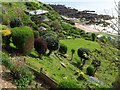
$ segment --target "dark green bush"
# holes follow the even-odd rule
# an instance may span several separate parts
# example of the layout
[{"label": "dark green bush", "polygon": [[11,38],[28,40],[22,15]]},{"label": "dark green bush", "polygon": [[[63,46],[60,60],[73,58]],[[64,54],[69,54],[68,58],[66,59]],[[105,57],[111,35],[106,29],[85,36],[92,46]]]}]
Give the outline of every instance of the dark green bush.
[{"label": "dark green bush", "polygon": [[65,80],[61,82],[60,81],[59,88],[59,89],[63,90],[67,89],[71,90],[80,88],[76,83],[76,82],[69,80]]},{"label": "dark green bush", "polygon": [[34,35],[32,29],[26,26],[22,26],[24,27],[17,27],[12,29],[12,39],[13,43],[19,51],[20,52],[23,54],[29,54],[32,50],[34,46]]},{"label": "dark green bush", "polygon": [[[83,58],[84,59],[88,59],[88,57],[90,50],[86,48],[79,48],[77,52],[79,57]],[[86,53],[87,56],[85,56]]]},{"label": "dark green bush", "polygon": [[97,67],[101,65],[101,61],[97,60],[93,60],[91,64],[95,67]]},{"label": "dark green bush", "polygon": [[86,68],[88,69],[86,71],[87,75],[92,76],[94,76],[94,67],[92,65]]},{"label": "dark green bush", "polygon": [[58,36],[55,32],[51,31],[44,31],[40,33],[42,34],[41,35],[43,38],[44,39],[47,41],[47,46],[49,50],[48,56],[49,55],[53,52],[51,51],[53,51],[57,50],[59,47],[59,41]]},{"label": "dark green bush", "polygon": [[66,54],[67,52],[67,46],[61,43],[60,45],[59,52],[62,54]]},{"label": "dark green bush", "polygon": [[10,21],[10,26],[11,28],[18,27],[22,26],[22,21],[18,18],[14,18],[14,19]]},{"label": "dark green bush", "polygon": [[53,51],[57,50],[59,47],[59,40],[56,38],[50,38],[52,37],[46,39],[47,43],[47,46],[49,50],[48,56],[49,55],[53,52],[51,51]]},{"label": "dark green bush", "polygon": [[94,33],[92,33],[91,38],[92,36],[92,41],[96,41],[96,34]]}]

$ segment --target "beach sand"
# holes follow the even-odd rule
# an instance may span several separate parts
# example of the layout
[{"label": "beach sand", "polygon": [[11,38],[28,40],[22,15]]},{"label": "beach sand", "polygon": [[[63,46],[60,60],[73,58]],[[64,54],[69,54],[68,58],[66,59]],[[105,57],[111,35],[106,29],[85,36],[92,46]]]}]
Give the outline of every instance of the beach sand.
[{"label": "beach sand", "polygon": [[96,29],[92,28],[87,25],[83,25],[79,23],[75,23],[75,27],[79,28],[87,32],[100,32]]}]

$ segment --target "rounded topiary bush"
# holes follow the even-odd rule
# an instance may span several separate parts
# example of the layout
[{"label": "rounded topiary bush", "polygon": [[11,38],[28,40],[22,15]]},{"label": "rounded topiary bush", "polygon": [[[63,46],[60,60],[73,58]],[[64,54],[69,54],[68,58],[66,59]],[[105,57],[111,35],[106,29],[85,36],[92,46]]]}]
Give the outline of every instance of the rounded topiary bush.
[{"label": "rounded topiary bush", "polygon": [[86,59],[87,59],[89,58],[84,55],[85,53],[88,57],[90,50],[86,48],[79,48],[77,52],[79,57]]},{"label": "rounded topiary bush", "polygon": [[66,54],[67,52],[67,46],[61,43],[60,45],[59,52],[62,54]]},{"label": "rounded topiary bush", "polygon": [[92,76],[94,76],[94,67],[92,65],[86,68],[88,69],[86,71],[87,75]]},{"label": "rounded topiary bush", "polygon": [[47,38],[46,42],[47,40],[47,46],[49,50],[48,56],[49,55],[53,52],[52,51],[58,50],[59,46],[59,40],[55,38]]},{"label": "rounded topiary bush", "polygon": [[20,52],[23,54],[29,54],[32,50],[34,46],[34,35],[32,29],[26,26],[21,26],[23,27],[17,27],[12,29],[12,41],[13,43],[19,51]]},{"label": "rounded topiary bush", "polygon": [[59,46],[59,41],[58,36],[55,32],[48,30],[50,31],[47,31],[41,32],[41,36],[46,40],[48,49],[49,49],[49,51],[48,55],[49,55],[53,52],[52,51],[58,50]]}]

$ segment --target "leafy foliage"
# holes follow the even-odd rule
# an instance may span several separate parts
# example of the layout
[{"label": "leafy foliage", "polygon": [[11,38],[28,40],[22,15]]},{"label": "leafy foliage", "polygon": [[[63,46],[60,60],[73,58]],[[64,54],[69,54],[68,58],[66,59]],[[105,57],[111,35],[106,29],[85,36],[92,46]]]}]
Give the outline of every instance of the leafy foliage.
[{"label": "leafy foliage", "polygon": [[34,78],[33,73],[29,71],[29,69],[23,65],[21,66],[15,65],[10,59],[6,53],[0,52],[0,56],[2,56],[1,60],[2,58],[2,64],[10,70],[13,77],[14,77],[14,81],[18,88],[23,89],[23,88],[27,88],[30,83],[30,81],[31,83]]},{"label": "leafy foliage", "polygon": [[93,60],[91,64],[95,67],[97,67],[101,65],[101,61],[97,60]]},{"label": "leafy foliage", "polygon": [[26,54],[30,53],[33,48],[34,42],[34,37],[32,29],[26,26],[22,26],[24,27],[17,27],[12,29],[12,38],[13,44],[17,47],[15,48],[20,49],[18,50],[24,54]]},{"label": "leafy foliage", "polygon": [[33,77],[34,79],[33,75],[29,70],[29,69],[24,66],[19,66],[21,67],[15,66],[14,67],[12,70],[12,74],[15,79],[15,84],[16,84],[18,88],[23,89],[23,88],[27,88],[30,83],[31,81],[32,83]]},{"label": "leafy foliage", "polygon": [[69,80],[65,80],[63,81],[59,84],[59,88],[63,90],[66,89],[73,90],[74,89],[78,89],[79,87],[79,85],[75,84],[75,82],[70,80],[68,81]]},{"label": "leafy foliage", "polygon": [[34,29],[33,34],[34,32],[34,38],[36,38],[40,37],[39,32],[40,31],[35,31]]},{"label": "leafy foliage", "polygon": [[40,38],[35,38],[34,45],[35,50],[39,53],[40,58],[42,58],[42,54],[43,55],[46,53],[47,49],[47,43],[44,39]]},{"label": "leafy foliage", "polygon": [[73,56],[75,52],[75,49],[71,49],[72,56],[71,59],[72,61],[73,57]]},{"label": "leafy foliage", "polygon": [[[88,57],[87,57],[89,55],[89,53],[90,52],[89,49],[86,48],[79,48],[77,52],[78,53],[78,56],[84,59],[88,59]],[[87,54],[85,55],[85,54]],[[86,55],[87,55],[87,56]]]},{"label": "leafy foliage", "polygon": [[53,51],[57,50],[59,47],[59,39],[57,38],[57,34],[55,32],[51,31],[44,31],[46,32],[42,32],[42,36],[47,42],[47,46],[49,50],[48,56],[49,55],[53,52],[51,51]]},{"label": "leafy foliage", "polygon": [[96,39],[96,34],[94,33],[92,33],[91,37],[92,35],[92,41],[95,41]]},{"label": "leafy foliage", "polygon": [[94,68],[91,64],[91,66],[87,67],[86,73],[90,76],[94,76]]},{"label": "leafy foliage", "polygon": [[8,68],[8,69],[12,69],[13,66],[12,62],[11,62],[9,57],[6,53],[0,52],[0,56],[2,57],[0,57],[2,61],[2,64]]},{"label": "leafy foliage", "polygon": [[14,19],[10,21],[10,26],[11,28],[18,27],[22,26],[22,21],[18,18],[14,18]]},{"label": "leafy foliage", "polygon": [[40,26],[42,26],[48,29],[49,31],[51,29],[50,26],[44,23],[41,23]]},{"label": "leafy foliage", "polygon": [[59,52],[62,54],[66,54],[67,52],[67,46],[61,43],[60,45]]}]

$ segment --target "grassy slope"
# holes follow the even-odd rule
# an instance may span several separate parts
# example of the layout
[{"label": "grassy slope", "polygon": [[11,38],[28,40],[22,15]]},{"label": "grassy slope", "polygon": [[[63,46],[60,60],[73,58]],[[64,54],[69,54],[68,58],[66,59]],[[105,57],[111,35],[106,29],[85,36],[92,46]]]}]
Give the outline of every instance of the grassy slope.
[{"label": "grassy slope", "polygon": [[[71,56],[70,50],[73,48],[76,50],[80,47],[90,48],[88,49],[93,50],[97,48],[101,50],[102,50],[100,46],[97,42],[88,41],[83,39],[74,39],[76,40],[70,39],[66,39],[68,40],[62,40],[59,42],[66,44],[68,47],[68,54],[67,52],[68,57],[67,59],[60,57],[59,58],[54,55],[54,54],[49,57],[43,56],[44,60],[40,60],[39,58],[34,58],[30,57],[27,59],[27,63],[31,66],[35,68],[35,69],[39,71],[42,66],[43,70],[43,71],[56,81],[59,83],[60,81],[65,79],[70,80],[76,81],[76,83],[79,83],[83,88],[86,83],[87,82],[80,81],[80,82],[75,79],[79,76],[74,75],[75,72],[78,71],[80,72],[80,70],[70,63],[75,62],[77,61],[75,60],[80,60],[76,53],[74,57],[75,57],[71,62],[69,59]],[[113,63],[109,70],[108,66],[110,65],[109,57],[105,57],[109,60],[105,60],[105,58],[101,56],[98,56],[97,59],[101,60],[102,63],[100,68],[98,70],[96,74],[96,76],[98,79],[102,81],[107,85],[111,86],[111,83],[116,79],[112,77],[116,77],[117,73],[118,73],[117,69]],[[87,61],[85,66],[84,67],[84,68],[83,72],[86,73],[86,68],[89,66],[91,62],[94,58],[95,57],[91,57],[90,60]],[[63,67],[60,62],[63,62],[66,66],[66,68]],[[35,52],[31,53],[35,56],[37,56],[37,54]],[[107,51],[109,52],[109,50],[107,47],[106,50]],[[94,53],[93,52],[94,56],[98,54]],[[105,53],[107,52],[102,51]],[[88,77],[87,74],[86,77]]]},{"label": "grassy slope", "polygon": [[[59,57],[59,58],[54,55],[50,56],[52,57],[44,57],[44,60],[40,60],[39,58],[30,58],[28,61],[28,63],[36,69],[39,70],[41,66],[42,67],[45,69],[42,69],[46,72],[56,80],[59,82],[62,78],[63,79],[64,74],[69,78],[67,79],[71,79],[72,76],[75,72],[77,69],[79,72],[79,69],[75,67],[71,64],[70,65],[69,60]],[[93,48],[92,45],[90,46],[91,45],[86,45],[86,47],[91,49],[93,50],[95,48],[100,48],[99,44],[98,44],[95,42],[85,41],[87,40],[81,39],[78,39],[74,40],[61,40],[62,44],[64,42],[66,42],[67,45],[69,49],[68,48],[68,52],[69,58],[71,54],[70,53],[71,48],[73,48],[77,50],[79,47],[84,47],[86,42],[86,44],[93,44],[94,46]],[[60,61],[61,63],[61,61],[65,63],[67,67],[67,68],[62,67]],[[73,44],[68,44],[72,42],[73,42]],[[76,56],[77,58],[77,54],[75,54]],[[35,53],[32,54],[36,55]],[[60,70],[57,69],[61,68],[60,69]],[[80,44],[83,43],[85,44]],[[76,42],[78,43],[75,43]],[[56,75],[53,75],[54,74]]]}]

